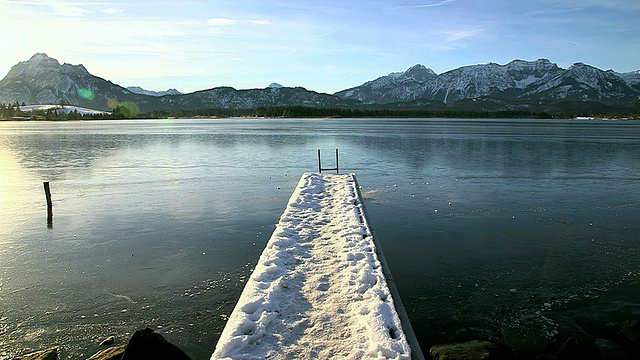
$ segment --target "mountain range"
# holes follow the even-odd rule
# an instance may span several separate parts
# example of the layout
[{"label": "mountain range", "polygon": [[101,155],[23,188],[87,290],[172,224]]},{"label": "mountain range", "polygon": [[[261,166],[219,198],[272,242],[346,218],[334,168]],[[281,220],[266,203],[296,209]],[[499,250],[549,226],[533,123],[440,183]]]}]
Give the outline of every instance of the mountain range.
[{"label": "mountain range", "polygon": [[27,61],[16,64],[0,82],[0,103],[53,104],[69,104],[108,111],[115,103],[134,102],[142,112],[155,110],[246,109],[265,107],[294,106],[325,108],[456,110],[494,111],[503,110],[556,111],[598,111],[620,113],[640,110],[640,72],[618,73],[611,70],[606,71],[581,63],[574,64],[566,70],[545,59],[533,61],[514,60],[505,65],[492,63],[462,67],[439,74],[419,64],[404,71],[382,76],[358,86],[331,94],[320,93],[300,87],[283,87],[276,82],[263,89],[238,90],[230,87],[218,87],[185,94],[173,89],[162,92],[153,92],[137,87],[126,88],[89,73],[83,65],[62,64],[42,53],[37,53]]},{"label": "mountain range", "polygon": [[183,94],[183,93],[173,88],[171,88],[167,90],[161,91],[157,91],[147,90],[142,88],[138,86],[129,86],[125,88],[133,93],[139,94],[160,97],[158,96],[173,95],[179,95]]}]

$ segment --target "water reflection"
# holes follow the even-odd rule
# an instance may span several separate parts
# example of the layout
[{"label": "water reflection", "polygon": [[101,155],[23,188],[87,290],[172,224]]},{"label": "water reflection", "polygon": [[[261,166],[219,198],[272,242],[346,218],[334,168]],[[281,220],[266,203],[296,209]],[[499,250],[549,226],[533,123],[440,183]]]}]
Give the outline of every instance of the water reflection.
[{"label": "water reflection", "polygon": [[13,234],[22,230],[27,222],[37,216],[40,209],[43,209],[42,214],[46,214],[46,203],[41,181],[32,178],[28,171],[24,170],[19,161],[15,156],[13,151],[5,146],[7,140],[0,137],[0,244],[10,243]]},{"label": "water reflection", "polygon": [[[185,120],[185,124],[174,122],[171,126],[154,124],[151,131],[146,121],[141,124],[130,122],[101,122],[81,131],[72,126],[3,137],[3,146],[11,151],[26,168],[37,171],[41,177],[53,180],[64,179],[66,171],[75,171],[91,167],[93,162],[120,150],[136,151],[157,145],[170,157],[175,147],[208,145],[213,157],[218,149],[227,150],[241,146],[247,157],[252,156],[251,151],[286,152],[294,147],[300,150],[313,148],[320,138],[324,142],[343,146],[357,155],[361,152],[374,152],[383,160],[371,165],[391,170],[399,165],[406,166],[414,171],[451,169],[465,176],[476,176],[479,169],[490,176],[506,176],[526,170],[533,177],[579,173],[583,176],[591,176],[601,167],[616,163],[626,163],[634,154],[636,143],[623,141],[629,137],[625,125],[601,135],[593,135],[593,124],[549,125],[545,123],[518,123],[501,126],[484,122],[462,122],[444,123],[440,121],[400,120],[396,122],[348,123],[344,120],[308,121],[285,121],[276,125],[255,119],[204,123]],[[638,170],[636,162],[630,162],[633,167],[622,167],[611,172],[611,176],[630,177]],[[255,148],[246,148],[248,138]],[[357,156],[352,167],[359,169]]]},{"label": "water reflection", "polygon": [[[544,125],[521,131],[537,131],[542,133],[537,135],[528,133],[515,135],[501,132],[493,133],[484,131],[488,125],[483,123],[457,127],[458,133],[441,135],[441,125],[435,126],[428,122],[424,127],[401,135],[385,133],[367,133],[356,138],[358,145],[378,154],[381,165],[389,169],[406,166],[412,170],[421,172],[426,169],[436,172],[442,168],[453,171],[462,176],[494,176],[509,177],[512,173],[519,177],[524,170],[532,179],[548,176],[601,176],[604,168],[614,168],[609,172],[603,172],[608,176],[624,179],[633,178],[637,172],[638,162],[634,161],[637,142],[620,142],[620,138],[607,136],[597,137],[592,134],[589,139],[575,140],[581,125],[573,125],[576,129],[570,134],[541,131]],[[627,164],[631,165],[621,167],[617,164]]]},{"label": "water reflection", "polygon": [[[189,161],[189,154],[184,153],[184,148],[206,146],[210,148],[209,153],[212,161],[219,160],[223,166],[228,165],[225,159],[220,159],[219,152],[226,154],[241,144],[244,148],[238,149],[242,156],[260,158],[265,147],[274,152],[293,147],[304,147],[309,139],[303,136],[289,134],[283,135],[271,135],[244,133],[229,133],[228,128],[219,133],[215,127],[210,129],[212,133],[188,133],[130,134],[72,133],[63,133],[53,135],[31,134],[17,134],[3,137],[2,146],[15,156],[23,168],[35,171],[40,178],[53,181],[73,178],[75,172],[81,172],[92,167],[97,160],[108,158],[118,151],[134,154],[144,149],[164,152],[167,162],[166,167],[182,167],[184,161]],[[156,166],[148,163],[148,159],[141,158],[137,166]],[[175,159],[173,154],[186,155],[186,158]],[[247,146],[248,138],[253,146]],[[171,162],[173,158],[178,162]]]}]

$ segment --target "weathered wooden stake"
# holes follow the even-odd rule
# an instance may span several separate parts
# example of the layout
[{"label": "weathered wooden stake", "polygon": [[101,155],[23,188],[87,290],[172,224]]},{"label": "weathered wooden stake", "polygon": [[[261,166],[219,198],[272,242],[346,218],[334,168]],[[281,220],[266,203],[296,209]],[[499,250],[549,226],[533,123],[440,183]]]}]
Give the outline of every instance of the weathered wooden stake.
[{"label": "weathered wooden stake", "polygon": [[48,208],[52,208],[52,204],[50,188],[50,183],[48,182],[44,182],[44,188],[47,204]]},{"label": "weathered wooden stake", "polygon": [[44,182],[44,188],[47,204],[47,227],[52,229],[53,225],[52,202],[51,195],[50,186],[49,182]]}]

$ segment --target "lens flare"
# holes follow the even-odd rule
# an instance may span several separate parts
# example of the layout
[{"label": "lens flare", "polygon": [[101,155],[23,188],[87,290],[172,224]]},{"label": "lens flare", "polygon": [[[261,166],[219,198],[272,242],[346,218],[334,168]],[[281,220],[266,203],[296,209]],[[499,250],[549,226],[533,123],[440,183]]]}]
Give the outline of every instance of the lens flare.
[{"label": "lens flare", "polygon": [[112,109],[114,109],[118,107],[119,103],[116,99],[108,99],[107,102],[107,106]]},{"label": "lens flare", "polygon": [[126,101],[122,103],[121,102],[120,107],[123,108],[123,113],[125,116],[130,118],[138,115],[140,111],[138,105],[133,102],[129,101]]},{"label": "lens flare", "polygon": [[96,97],[96,95],[92,90],[84,88],[79,88],[77,91],[79,96],[87,100],[93,101]]}]

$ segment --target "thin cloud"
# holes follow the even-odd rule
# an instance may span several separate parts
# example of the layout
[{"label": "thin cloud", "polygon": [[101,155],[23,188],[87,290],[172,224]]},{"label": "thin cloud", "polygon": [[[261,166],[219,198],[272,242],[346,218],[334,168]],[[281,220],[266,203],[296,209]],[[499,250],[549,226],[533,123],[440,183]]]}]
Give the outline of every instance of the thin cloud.
[{"label": "thin cloud", "polygon": [[635,11],[640,10],[640,2],[636,1],[622,0],[609,0],[605,1],[599,0],[565,0],[559,3],[569,7],[573,7],[581,9],[588,8],[600,8],[616,10],[621,11]]},{"label": "thin cloud", "polygon": [[239,23],[248,23],[256,25],[269,25],[274,24],[267,20],[258,19],[242,20],[238,20],[227,18],[212,18],[207,20],[207,25],[218,26],[228,26],[235,25]]},{"label": "thin cloud", "polygon": [[212,18],[207,20],[207,24],[209,25],[216,26],[227,26],[236,24],[237,22],[236,20],[227,18]]},{"label": "thin cloud", "polygon": [[354,77],[360,74],[365,73],[371,68],[373,67],[371,66],[373,65],[369,64],[367,65],[343,76],[342,75],[342,79],[348,79],[352,77]]},{"label": "thin cloud", "polygon": [[447,43],[452,43],[457,42],[464,39],[476,37],[481,35],[485,32],[485,28],[477,28],[473,29],[459,30],[454,30],[448,31],[443,33],[442,40]]},{"label": "thin cloud", "polygon": [[119,14],[124,12],[124,10],[116,8],[108,8],[103,10],[102,11],[102,12],[108,14],[112,15]]},{"label": "thin cloud", "polygon": [[313,38],[303,42],[297,46],[284,56],[288,57],[292,55],[297,52],[303,47],[308,44],[312,43],[323,38],[336,32],[348,26],[349,25],[343,25],[335,29],[328,31]]},{"label": "thin cloud", "polygon": [[427,41],[421,43],[422,48],[427,48],[432,52],[446,52],[455,51],[464,48],[473,43],[468,40],[485,36],[487,32],[485,28],[479,27],[477,28],[449,30],[442,30],[437,33]]},{"label": "thin cloud", "polygon": [[[86,8],[88,7],[99,6],[112,6],[119,3],[105,2],[70,2],[62,0],[38,0],[34,1],[22,0],[10,0],[5,2],[14,5],[28,6],[45,7],[52,9],[54,14],[56,15],[72,17],[81,17],[94,12]],[[115,12],[109,12],[117,9],[111,7],[101,11],[103,12],[112,14]],[[117,13],[122,11],[118,11]]]},{"label": "thin cloud", "polygon": [[270,21],[266,20],[252,19],[253,20],[248,20],[246,21],[252,24],[261,25],[269,25],[274,24]]},{"label": "thin cloud", "polygon": [[446,5],[455,1],[456,0],[445,0],[435,3],[425,4],[409,5],[399,6],[391,9],[393,10],[409,8],[426,8],[437,7],[441,6]]},{"label": "thin cloud", "polygon": [[246,75],[251,73],[263,67],[261,65],[257,65],[257,66],[252,67],[247,70],[244,71],[239,73],[239,75]]},{"label": "thin cloud", "polygon": [[52,8],[57,15],[67,16],[74,17],[80,17],[92,12],[80,6],[86,6],[86,4],[77,5],[73,3],[68,3],[63,1],[55,0],[48,0],[46,1],[41,1],[42,5]]},{"label": "thin cloud", "polygon": [[525,15],[543,18],[546,17],[555,16],[560,19],[574,13],[585,12],[598,12],[604,10],[612,11],[629,12],[640,11],[640,2],[636,1],[618,0],[610,0],[606,1],[598,0],[563,0],[565,1],[554,2],[543,8],[534,11],[526,12]]}]

